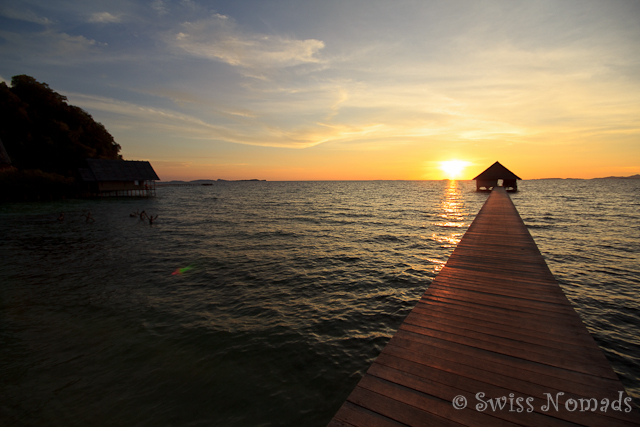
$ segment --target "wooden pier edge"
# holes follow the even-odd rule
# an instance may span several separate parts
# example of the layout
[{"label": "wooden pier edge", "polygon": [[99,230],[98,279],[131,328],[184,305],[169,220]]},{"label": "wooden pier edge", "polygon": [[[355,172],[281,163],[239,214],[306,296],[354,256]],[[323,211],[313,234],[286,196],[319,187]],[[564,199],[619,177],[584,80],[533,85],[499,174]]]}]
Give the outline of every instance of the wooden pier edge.
[{"label": "wooden pier edge", "polygon": [[640,425],[640,415],[608,362],[555,280],[511,200],[502,187],[495,187],[475,219],[441,271],[331,421],[328,427],[347,426],[570,426],[625,426]]}]

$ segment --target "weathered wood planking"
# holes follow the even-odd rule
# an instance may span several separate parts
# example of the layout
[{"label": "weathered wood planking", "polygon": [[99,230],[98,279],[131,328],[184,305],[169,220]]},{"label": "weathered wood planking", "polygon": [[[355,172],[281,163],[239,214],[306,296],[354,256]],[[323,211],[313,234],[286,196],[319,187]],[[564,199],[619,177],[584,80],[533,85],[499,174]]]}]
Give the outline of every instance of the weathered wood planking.
[{"label": "weathered wood planking", "polygon": [[[328,426],[491,426],[498,425],[565,426],[621,426],[640,425],[638,410],[625,402],[627,395],[613,370],[555,280],[507,193],[499,187],[493,191],[442,270],[332,420]],[[463,409],[456,409],[452,403],[457,396],[464,396],[468,405]],[[488,400],[502,397],[507,406],[493,409]],[[477,395],[481,391],[488,406],[483,409]],[[592,411],[593,399],[597,399],[598,410]],[[610,403],[604,412],[604,398]]]}]

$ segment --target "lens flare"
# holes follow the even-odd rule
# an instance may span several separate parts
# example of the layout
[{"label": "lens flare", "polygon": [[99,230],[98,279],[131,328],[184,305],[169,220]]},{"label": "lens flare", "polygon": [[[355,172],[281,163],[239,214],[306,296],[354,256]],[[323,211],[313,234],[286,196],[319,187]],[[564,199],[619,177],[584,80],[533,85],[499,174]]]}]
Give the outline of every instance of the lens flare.
[{"label": "lens flare", "polygon": [[180,275],[193,269],[194,268],[193,265],[189,265],[189,266],[183,268],[179,268],[174,271],[171,275]]}]

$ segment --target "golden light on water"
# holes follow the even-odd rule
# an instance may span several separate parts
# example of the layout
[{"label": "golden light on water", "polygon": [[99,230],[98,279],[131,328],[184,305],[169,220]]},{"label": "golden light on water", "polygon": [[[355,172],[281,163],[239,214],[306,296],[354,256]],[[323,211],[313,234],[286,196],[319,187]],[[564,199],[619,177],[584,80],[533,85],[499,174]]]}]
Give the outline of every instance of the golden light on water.
[{"label": "golden light on water", "polygon": [[458,179],[462,173],[465,168],[469,163],[465,161],[457,160],[449,160],[440,162],[440,168],[444,173],[447,179],[452,179],[450,180]]},{"label": "golden light on water", "polygon": [[[461,183],[455,180],[450,180],[443,189],[442,198],[437,215],[439,221],[430,223],[434,231],[428,236],[419,236],[423,239],[427,239],[436,243],[442,248],[455,248],[462,238],[464,234],[464,229],[467,225],[468,211],[464,205],[462,194]],[[425,260],[431,263],[433,273],[439,273],[446,263],[447,256],[442,259],[432,258],[426,258]]]},{"label": "golden light on water", "polygon": [[438,215],[443,221],[431,223],[442,230],[441,233],[433,233],[430,239],[440,244],[442,248],[454,247],[459,243],[464,233],[458,230],[463,228],[467,225],[466,221],[467,213],[461,198],[461,191],[458,184],[455,180],[451,180],[444,192],[441,204],[441,211]]}]

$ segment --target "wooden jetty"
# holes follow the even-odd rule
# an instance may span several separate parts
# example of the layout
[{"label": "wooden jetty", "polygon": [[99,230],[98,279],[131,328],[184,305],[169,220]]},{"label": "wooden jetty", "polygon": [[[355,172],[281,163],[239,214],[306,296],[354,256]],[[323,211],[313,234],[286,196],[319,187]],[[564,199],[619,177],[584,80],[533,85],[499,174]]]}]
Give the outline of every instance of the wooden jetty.
[{"label": "wooden jetty", "polygon": [[608,362],[555,280],[508,195],[502,187],[496,187],[467,231],[444,267],[331,421],[328,426],[501,426],[514,425],[537,426],[623,426],[640,425],[640,416]]}]

